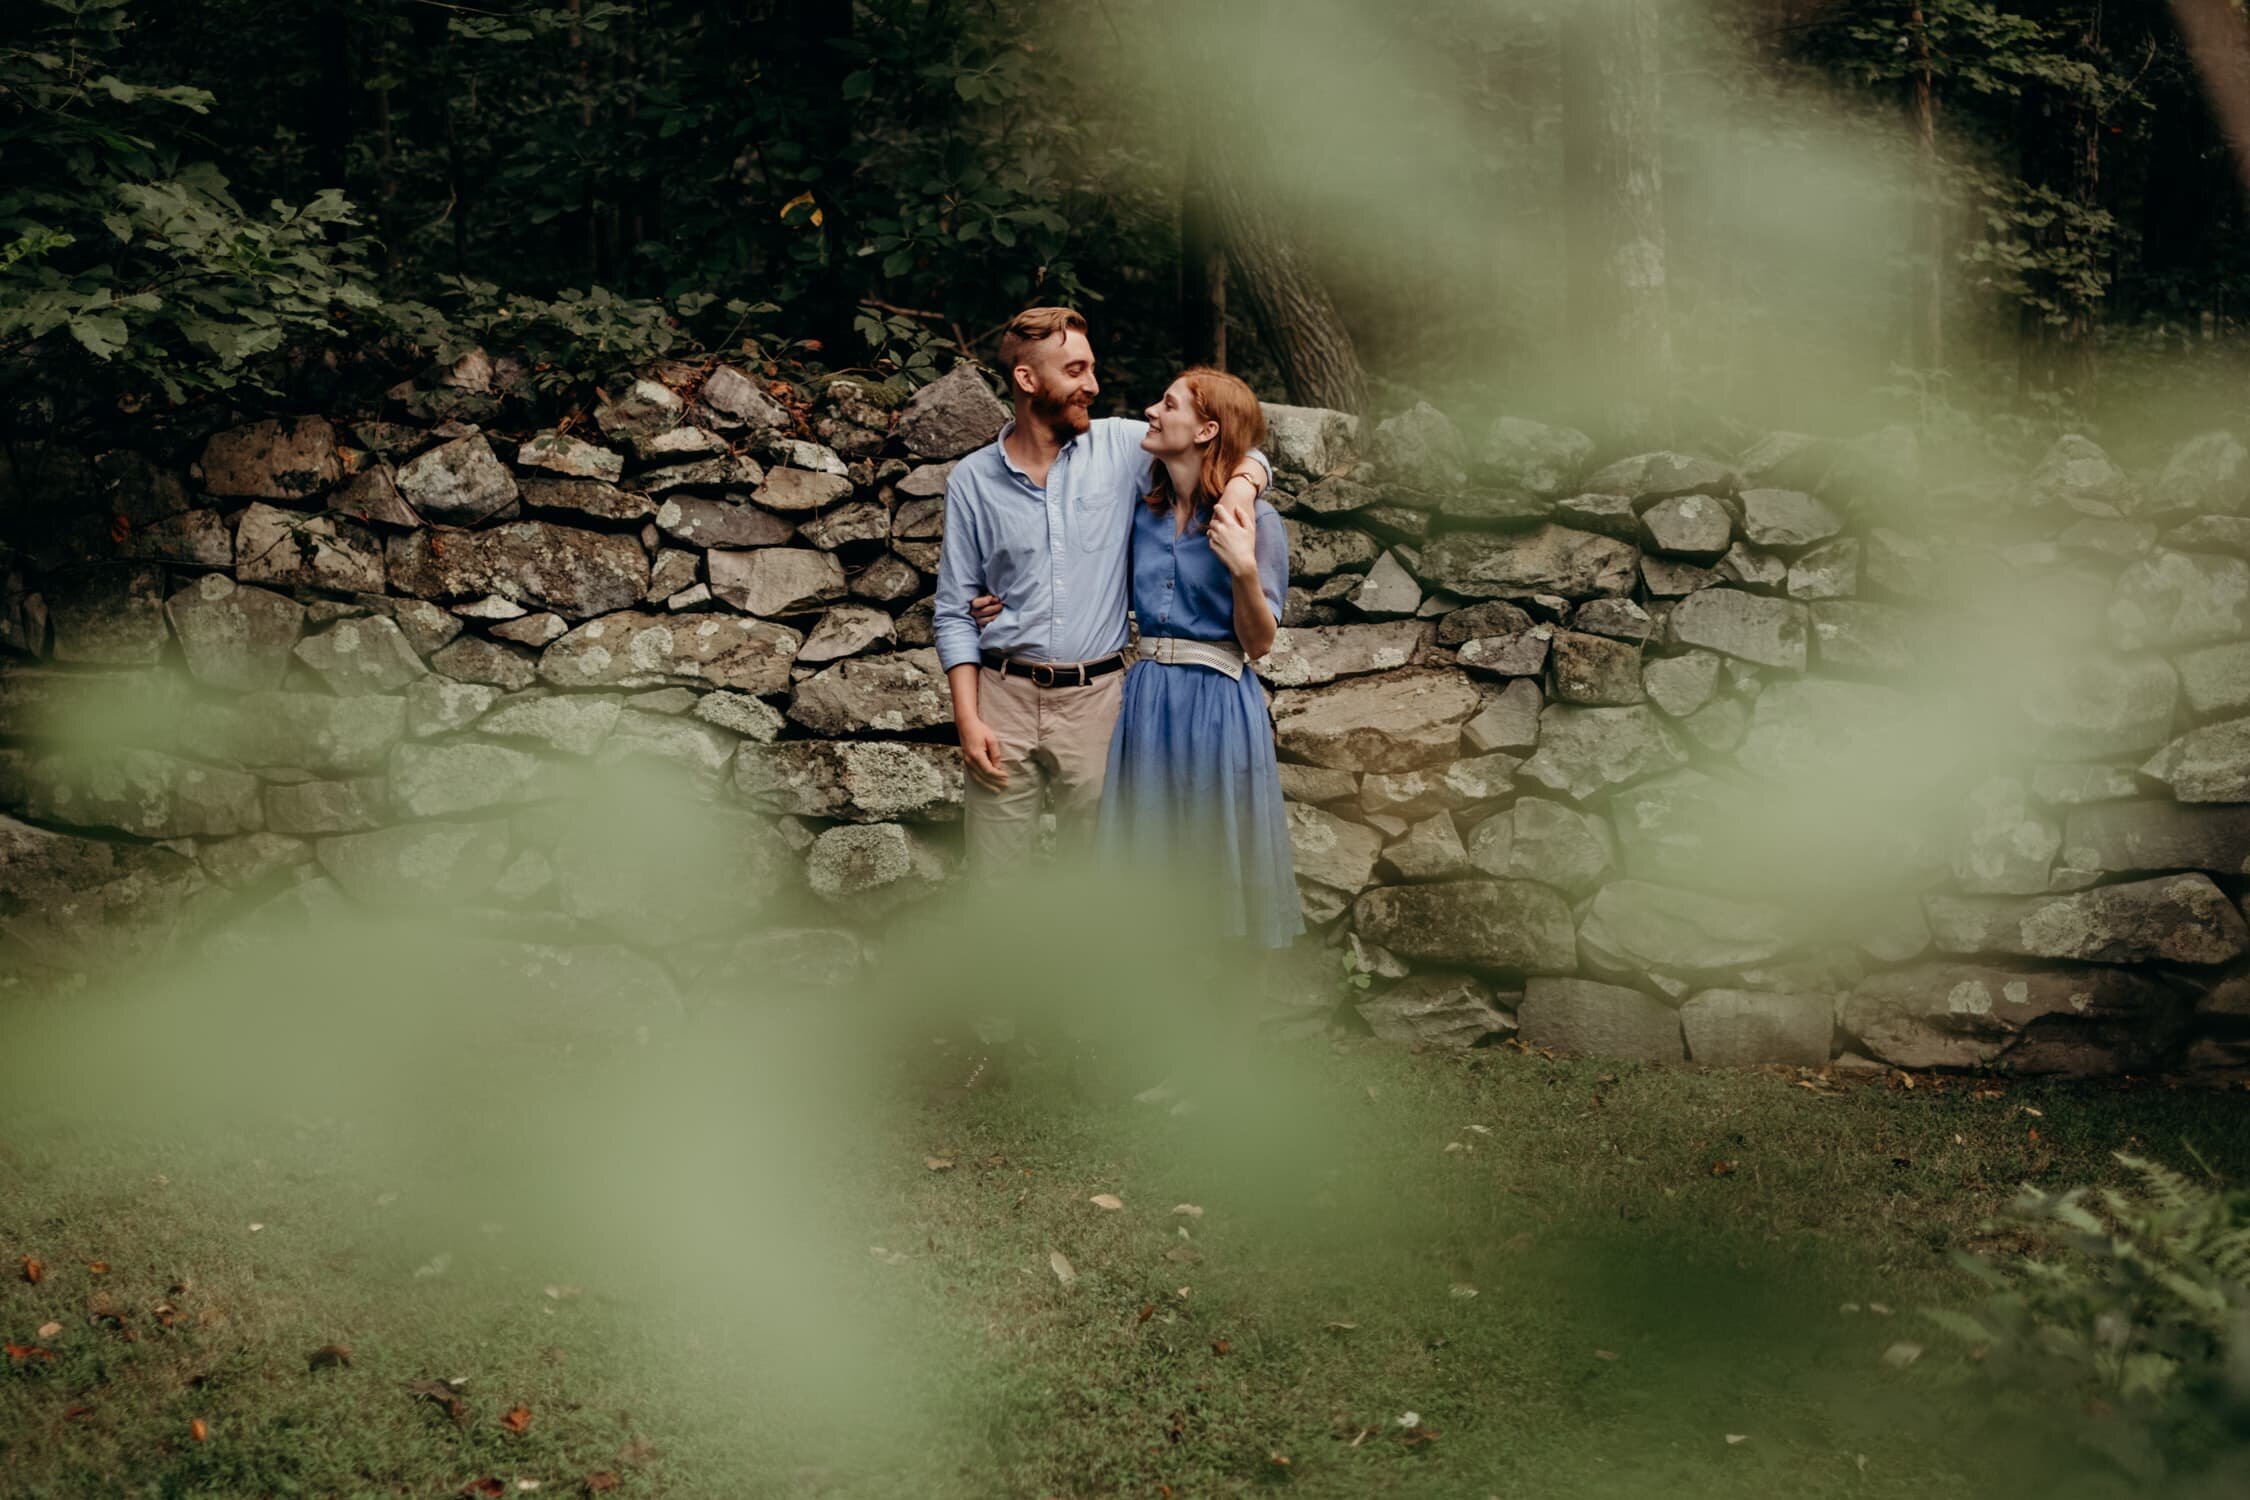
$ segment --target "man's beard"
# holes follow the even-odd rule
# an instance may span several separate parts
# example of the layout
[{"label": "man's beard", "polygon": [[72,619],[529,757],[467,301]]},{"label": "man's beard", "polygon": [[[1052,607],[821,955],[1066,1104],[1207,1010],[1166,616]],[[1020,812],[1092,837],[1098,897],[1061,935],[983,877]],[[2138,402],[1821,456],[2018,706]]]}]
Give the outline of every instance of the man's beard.
[{"label": "man's beard", "polygon": [[1033,398],[1030,404],[1033,419],[1052,433],[1058,441],[1066,443],[1089,429],[1090,423],[1089,403],[1068,399],[1058,399],[1042,395]]}]

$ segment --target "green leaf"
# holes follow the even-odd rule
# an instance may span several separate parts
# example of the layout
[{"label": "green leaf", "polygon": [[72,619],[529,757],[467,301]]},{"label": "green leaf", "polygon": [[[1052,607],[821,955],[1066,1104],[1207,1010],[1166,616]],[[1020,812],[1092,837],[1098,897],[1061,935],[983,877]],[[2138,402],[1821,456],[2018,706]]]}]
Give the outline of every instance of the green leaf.
[{"label": "green leaf", "polygon": [[841,97],[846,100],[858,100],[868,98],[872,93],[874,76],[871,70],[862,69],[847,75],[842,84]]},{"label": "green leaf", "polygon": [[132,224],[125,216],[117,214],[103,216],[102,223],[119,241],[130,244],[133,236]]},{"label": "green leaf", "polygon": [[126,347],[130,337],[124,320],[116,315],[78,315],[69,320],[68,327],[73,337],[92,354],[106,362]]},{"label": "green leaf", "polygon": [[890,253],[882,262],[882,271],[885,276],[894,278],[903,275],[913,267],[914,257],[910,248],[901,248]]}]

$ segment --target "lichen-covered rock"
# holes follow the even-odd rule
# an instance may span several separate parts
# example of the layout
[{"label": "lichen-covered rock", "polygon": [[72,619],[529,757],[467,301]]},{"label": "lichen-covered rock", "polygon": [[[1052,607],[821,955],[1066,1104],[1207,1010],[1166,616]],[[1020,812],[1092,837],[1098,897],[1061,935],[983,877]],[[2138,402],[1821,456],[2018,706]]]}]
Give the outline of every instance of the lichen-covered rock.
[{"label": "lichen-covered rock", "polygon": [[1720,502],[1709,495],[1689,494],[1659,501],[1640,513],[1641,543],[1646,550],[1692,561],[1712,563],[1725,554],[1733,539],[1733,518]]},{"label": "lichen-covered rock", "polygon": [[1624,495],[1637,502],[1648,502],[1686,494],[1733,495],[1739,478],[1729,467],[1692,455],[1661,451],[1632,456],[1610,464],[1586,479],[1583,486],[1588,491]]},{"label": "lichen-covered rock", "polygon": [[268,832],[291,835],[320,835],[356,832],[382,827],[389,814],[386,784],[380,777],[360,777],[343,780],[318,780],[265,786],[262,795],[265,826]]},{"label": "lichen-covered rock", "polygon": [[1474,880],[1436,884],[1378,888],[1362,894],[1352,907],[1352,926],[1360,935],[1409,960],[1532,973],[1566,973],[1576,967],[1576,948],[1569,910],[1560,894],[1543,884],[1508,880]]},{"label": "lichen-covered rock", "polygon": [[2180,686],[2172,667],[2160,658],[2070,653],[2032,668],[2019,694],[2019,706],[2035,731],[2037,753],[2051,757],[2097,757],[2154,749],[2167,739]]},{"label": "lichen-covered rock", "polygon": [[206,443],[199,463],[204,489],[215,496],[303,504],[335,484],[343,474],[334,431],[326,420],[316,416],[259,421],[213,435]]},{"label": "lichen-covered rock", "polygon": [[1274,687],[1304,687],[1322,685],[1342,677],[1387,671],[1406,666],[1432,634],[1432,627],[1420,620],[1396,620],[1378,623],[1289,628],[1278,631],[1271,652],[1254,664],[1260,675]]},{"label": "lichen-covered rock", "polygon": [[1529,751],[1536,747],[1542,698],[1536,683],[1520,680],[1510,683],[1487,703],[1462,727],[1461,743],[1475,753],[1511,750]]},{"label": "lichen-covered rock", "polygon": [[524,475],[517,481],[521,505],[531,510],[619,523],[640,522],[656,514],[659,506],[649,495],[602,480],[533,475]]},{"label": "lichen-covered rock", "polygon": [[485,685],[512,692],[527,688],[539,678],[539,658],[523,647],[466,635],[431,655],[430,664],[438,672],[459,682]]},{"label": "lichen-covered rock", "polygon": [[782,733],[786,722],[779,710],[750,694],[726,690],[721,690],[697,695],[685,689],[670,689],[641,695],[633,700],[633,705],[648,711],[680,711],[667,703],[660,705],[656,700],[675,694],[686,695],[696,718],[759,744],[771,744]]},{"label": "lichen-covered rock", "polygon": [[787,409],[741,370],[729,365],[717,365],[706,376],[697,393],[700,405],[718,420],[713,424],[728,428],[748,428],[755,432],[767,433],[788,431],[791,423]]},{"label": "lichen-covered rock", "polygon": [[1009,416],[1008,408],[993,394],[973,365],[962,361],[946,375],[917,391],[898,415],[894,432],[910,454],[924,460],[956,459],[993,441]]},{"label": "lichen-covered rock", "polygon": [[2199,513],[2250,514],[2250,452],[2231,432],[2213,431],[2186,441],[2171,456],[2142,507],[2146,512],[2158,514]]},{"label": "lichen-covered rock", "polygon": [[504,746],[474,742],[400,744],[391,754],[388,766],[392,803],[408,817],[434,817],[535,800],[551,793],[553,784],[538,756]]},{"label": "lichen-covered rock", "polygon": [[262,589],[241,587],[222,574],[207,574],[166,599],[163,611],[181,645],[188,672],[201,683],[234,691],[249,691],[279,687],[303,627],[304,608],[293,600]]},{"label": "lichen-covered rock", "polygon": [[807,881],[816,896],[864,917],[878,917],[935,892],[946,879],[948,865],[936,847],[898,823],[846,824],[826,830],[816,838],[807,859]]},{"label": "lichen-covered rock", "polygon": [[1355,771],[1401,771],[1444,764],[1456,758],[1462,724],[1481,704],[1476,690],[1460,677],[1448,673],[1411,671],[1345,679],[1323,687],[1276,692],[1272,709],[1281,754],[1310,764]]},{"label": "lichen-covered rock", "polygon": [[2096,444],[2079,434],[2064,434],[2052,444],[2029,479],[2031,494],[2039,502],[2058,504],[2080,514],[2095,517],[2118,517],[2134,509],[2133,489],[2125,472]]},{"label": "lichen-covered rock", "polygon": [[597,426],[609,438],[625,440],[654,435],[679,425],[685,413],[685,406],[676,393],[658,381],[642,378],[635,380],[624,396],[599,406],[594,414]]},{"label": "lichen-covered rock", "polygon": [[1502,415],[1480,432],[1471,455],[1472,468],[1479,481],[1552,499],[1570,491],[1593,454],[1593,441],[1580,431]]},{"label": "lichen-covered rock", "polygon": [[1426,402],[1417,402],[1414,406],[1377,424],[1369,448],[1369,458],[1384,483],[1413,490],[1441,492],[1460,488],[1466,482],[1467,450],[1461,435],[1450,420]]},{"label": "lichen-covered rock", "polygon": [[1575,895],[1592,889],[1615,872],[1618,843],[1605,820],[1541,798],[1523,797],[1508,809],[1482,821],[1471,830],[1466,846],[1466,859],[1474,868],[1500,879],[1535,879]]},{"label": "lichen-covered rock", "polygon": [[1877,1060],[1905,1069],[2005,1066],[2012,1072],[2110,1072],[2160,1063],[2176,1040],[2188,1007],[2183,994],[2154,977],[2114,968],[2022,969],[1954,962],[1931,962],[1865,977],[1836,1003],[1837,1024]]},{"label": "lichen-covered rock", "polygon": [[321,839],[315,846],[315,856],[324,871],[355,900],[376,907],[447,910],[478,902],[490,893],[506,866],[513,843],[505,820],[480,821],[419,823]]},{"label": "lichen-covered rock", "polygon": [[1378,543],[1364,532],[1342,528],[1309,525],[1287,517],[1283,522],[1287,542],[1290,576],[1294,582],[1305,585],[1341,572],[1364,571],[1382,552]]},{"label": "lichen-covered rock", "polygon": [[750,806],[769,813],[856,822],[939,822],[959,819],[963,800],[964,776],[960,753],[951,747],[888,741],[798,741],[742,748],[734,765],[735,790]]},{"label": "lichen-covered rock", "polygon": [[2060,823],[2032,808],[2024,780],[2015,776],[1990,776],[1973,789],[1960,816],[1951,822],[1951,867],[1957,887],[1966,894],[2038,895],[2048,890],[2055,857],[2063,842]]},{"label": "lichen-covered rock", "polygon": [[1848,598],[1857,593],[1861,551],[1857,538],[1842,537],[1810,549],[1788,567],[1786,585],[1790,598],[1808,601],[1821,601]]},{"label": "lichen-covered rock", "polygon": [[1541,712],[1537,749],[1522,767],[1522,776],[1577,801],[1684,762],[1687,753],[1670,727],[1648,706],[1595,707],[1550,703]]},{"label": "lichen-covered rock", "polygon": [[799,665],[818,665],[860,654],[876,646],[894,644],[896,640],[895,622],[888,613],[870,606],[840,603],[826,609],[798,652],[796,660]]},{"label": "lichen-covered rock", "polygon": [[1856,600],[1828,599],[1810,605],[1813,656],[1821,666],[1851,673],[1903,674],[1928,660],[1932,642],[1920,619],[1902,607]]},{"label": "lichen-covered rock", "polygon": [[11,969],[38,968],[77,972],[152,959],[166,952],[183,927],[190,902],[210,884],[189,859],[167,849],[87,839],[43,829],[0,814],[0,957]]},{"label": "lichen-covered rock", "polygon": [[304,586],[353,593],[382,593],[386,585],[382,546],[369,529],[340,515],[302,515],[255,502],[245,509],[237,523],[235,541],[236,577],[239,582]]},{"label": "lichen-covered rock", "polygon": [[2192,713],[2205,716],[2250,708],[2250,641],[2224,643],[2184,653],[2175,658],[2181,690]]},{"label": "lichen-covered rock", "polygon": [[711,614],[671,616],[625,611],[586,622],[544,649],[538,658],[537,675],[557,687],[655,687],[673,683],[702,683],[756,694],[785,691],[789,685],[789,666],[804,640],[798,632],[771,622]]},{"label": "lichen-covered rock", "polygon": [[425,520],[442,525],[472,527],[515,516],[519,495],[514,477],[494,454],[482,432],[470,434],[422,452],[396,471],[398,492]]},{"label": "lichen-covered rock", "polygon": [[1946,953],[2119,963],[2162,961],[2190,964],[2218,964],[2241,954],[2250,941],[2242,916],[2208,877],[2198,873],[2169,876],[2060,895],[2024,897],[1929,897],[1924,903],[1936,948]]},{"label": "lichen-covered rock", "polygon": [[2116,580],[2108,611],[2111,640],[2121,650],[2165,649],[2250,636],[2250,562],[2232,557],[2164,551],[2128,565]]},{"label": "lichen-covered rock", "polygon": [[785,544],[795,534],[795,526],[776,515],[744,502],[670,495],[655,512],[655,523],[666,535],[686,545],[698,548],[756,548]]},{"label": "lichen-covered rock", "polygon": [[544,521],[521,521],[479,532],[418,532],[390,539],[387,551],[392,584],[401,592],[428,599],[452,601],[494,596],[531,608],[547,608],[570,619],[583,620],[639,604],[649,585],[650,561],[634,538],[567,527]]},{"label": "lichen-covered rock", "polygon": [[1577,631],[1556,631],[1553,635],[1548,665],[1551,690],[1556,699],[1583,705],[1629,705],[1644,702],[1641,650],[1635,643]]},{"label": "lichen-covered rock", "polygon": [[1386,619],[1413,615],[1421,604],[1421,589],[1399,560],[1395,552],[1385,551],[1348,595],[1349,604],[1360,614],[1373,619]]},{"label": "lichen-covered rock", "polygon": [[1783,679],[1765,685],[1751,709],[1751,725],[1737,753],[1738,762],[1753,774],[1776,781],[1806,778],[1834,778],[1843,767],[1884,765],[1886,756],[1914,757],[1917,753],[1911,699],[1901,692],[1880,685],[1821,678]]},{"label": "lichen-covered rock", "polygon": [[1807,655],[1807,614],[1803,604],[1752,594],[1736,588],[1714,587],[1692,592],[1670,611],[1668,632],[1675,645],[1700,647],[1761,665],[1790,670],[1803,670]]},{"label": "lichen-covered rock", "polygon": [[1336,410],[1266,403],[1262,405],[1268,429],[1264,449],[1277,470],[1317,480],[1350,461],[1355,449],[1359,420],[1356,416]]},{"label": "lichen-covered rock", "polygon": [[233,534],[216,510],[196,509],[159,519],[130,530],[116,546],[118,556],[207,568],[230,568],[233,563]]},{"label": "lichen-covered rock", "polygon": [[1768,906],[1637,880],[1607,883],[1595,896],[1579,931],[1581,947],[1592,966],[1609,970],[1660,970],[1690,974],[1732,970],[1773,961],[1787,953],[1796,941],[1781,911]]},{"label": "lichen-covered rock", "polygon": [[162,568],[139,563],[126,565],[89,565],[60,572],[49,580],[44,596],[54,632],[55,661],[104,666],[153,665],[161,656],[166,636]]},{"label": "lichen-covered rock", "polygon": [[524,694],[500,702],[475,723],[479,734],[502,739],[529,739],[548,749],[569,755],[590,756],[603,744],[617,724],[622,710],[621,699],[611,694]]},{"label": "lichen-covered rock", "polygon": [[1347,895],[1355,895],[1370,883],[1383,841],[1378,833],[1365,825],[1347,821],[1327,811],[1299,803],[1289,803],[1286,808],[1295,873],[1300,877]]},{"label": "lichen-covered rock", "polygon": [[1681,1062],[1683,1049],[1679,1014],[1669,1005],[1640,991],[1586,979],[1555,976],[1534,976],[1527,980],[1524,996],[1516,1011],[1520,1040],[1527,1046],[1570,1056],[1605,1057],[1632,1061]]},{"label": "lichen-covered rock", "polygon": [[1469,861],[1451,815],[1441,811],[1415,822],[1408,830],[1384,846],[1378,867],[1391,880],[1414,882],[1454,879],[1469,873]]},{"label": "lichen-covered rock", "polygon": [[2170,786],[2173,796],[2184,803],[2250,802],[2250,718],[2237,718],[2204,725],[2172,740],[2140,767],[2141,774]]},{"label": "lichen-covered rock", "polygon": [[1845,523],[1831,508],[1813,496],[1796,490],[1768,488],[1743,489],[1740,496],[1744,539],[1753,547],[1790,549],[1811,546],[1841,534]]},{"label": "lichen-covered rock", "polygon": [[1517,1022],[1494,1006],[1489,988],[1472,976],[1457,974],[1409,975],[1374,996],[1356,1002],[1354,1008],[1379,1040],[1451,1048],[1472,1048],[1491,1038],[1513,1035]]},{"label": "lichen-covered rock", "polygon": [[1482,674],[1504,677],[1539,677],[1544,671],[1553,645],[1555,630],[1549,625],[1539,624],[1514,635],[1481,637],[1464,642],[1455,652],[1455,661],[1460,667]]},{"label": "lichen-covered rock", "polygon": [[296,642],[294,656],[318,674],[331,691],[341,696],[398,692],[428,671],[395,621],[384,615],[341,619],[319,633]]},{"label": "lichen-covered rock", "polygon": [[617,452],[558,431],[543,431],[519,446],[515,461],[522,468],[546,471],[561,476],[606,481],[613,484],[623,476],[623,456]]},{"label": "lichen-covered rock", "polygon": [[712,551],[705,556],[708,579],[714,597],[753,616],[774,617],[808,613],[844,596],[846,581],[842,566],[832,554],[803,548],[770,547],[747,551]]},{"label": "lichen-covered rock", "polygon": [[144,838],[225,837],[259,830],[264,826],[257,779],[243,772],[199,764],[161,751],[141,749],[76,748],[33,758],[23,769],[24,806],[30,815],[43,821],[85,828],[112,828]]},{"label": "lichen-covered rock", "polygon": [[821,736],[842,736],[871,731],[899,733],[952,722],[950,691],[934,650],[919,649],[871,657],[854,657],[838,663],[797,684],[787,713],[791,720]]},{"label": "lichen-covered rock", "polygon": [[734,735],[705,721],[626,708],[595,752],[597,764],[610,768],[623,767],[671,776],[684,774],[697,795],[714,796],[723,786],[740,743]]},{"label": "lichen-covered rock", "polygon": [[658,803],[598,804],[568,821],[553,851],[559,904],[570,916],[596,924],[639,948],[664,948],[713,936],[735,936],[771,923],[774,900],[793,879],[797,864],[768,817],[680,798]]},{"label": "lichen-covered rock", "polygon": [[1763,1063],[1783,1063],[1817,1067],[1827,1063],[1833,1051],[1833,1003],[1827,996],[1732,989],[1709,989],[1690,996],[1680,1007],[1679,1020],[1691,1061],[1708,1066],[1741,1066]]},{"label": "lichen-covered rock", "polygon": [[294,769],[335,776],[380,771],[391,749],[405,736],[405,706],[403,698],[387,696],[340,698],[288,691],[252,692],[226,702],[197,702],[186,705],[180,717],[180,747],[190,755],[253,767]]},{"label": "lichen-covered rock", "polygon": [[1643,690],[1648,700],[1669,717],[1685,718],[1709,702],[1717,690],[1720,659],[1714,652],[1692,650],[1676,656],[1645,661],[1641,671]]},{"label": "lichen-covered rock", "polygon": [[2188,806],[2156,801],[2119,801],[2072,806],[2065,819],[2061,842],[2061,861],[2073,869],[2111,874],[2199,869],[2226,876],[2250,875],[2250,806]]},{"label": "lichen-covered rock", "polygon": [[1574,600],[1630,594],[1640,553],[1635,547],[1616,538],[1548,523],[1524,533],[1451,532],[1434,539],[1423,552],[1418,572],[1424,580],[1451,593],[1472,598],[1522,598],[1546,592]]}]

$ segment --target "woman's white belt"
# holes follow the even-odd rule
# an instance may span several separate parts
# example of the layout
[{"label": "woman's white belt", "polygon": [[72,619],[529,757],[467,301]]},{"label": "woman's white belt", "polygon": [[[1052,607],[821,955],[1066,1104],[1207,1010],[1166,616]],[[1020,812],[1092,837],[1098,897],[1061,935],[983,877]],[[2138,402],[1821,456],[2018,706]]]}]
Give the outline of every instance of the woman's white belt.
[{"label": "woman's white belt", "polygon": [[1141,637],[1137,651],[1141,658],[1170,665],[1185,664],[1204,666],[1222,672],[1231,678],[1239,679],[1247,658],[1238,646],[1228,643],[1169,637]]}]

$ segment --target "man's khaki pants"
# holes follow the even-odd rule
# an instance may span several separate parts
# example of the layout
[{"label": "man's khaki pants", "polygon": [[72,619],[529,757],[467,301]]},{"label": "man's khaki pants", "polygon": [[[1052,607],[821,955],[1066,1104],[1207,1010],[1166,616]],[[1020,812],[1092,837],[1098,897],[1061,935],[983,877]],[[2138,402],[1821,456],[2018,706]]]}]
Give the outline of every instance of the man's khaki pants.
[{"label": "man's khaki pants", "polygon": [[1058,847],[1072,852],[1086,843],[1103,788],[1112,733],[1120,707],[1125,671],[1113,671],[1085,685],[1040,687],[1028,679],[980,666],[978,704],[980,716],[1001,742],[1000,763],[1009,778],[1004,789],[988,789],[970,775],[965,792],[966,840],[972,870],[997,875],[1022,868],[1036,840],[1043,794],[1052,793],[1058,825]]}]

